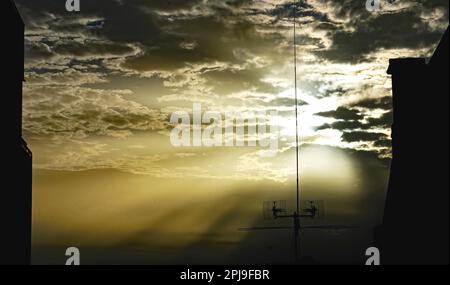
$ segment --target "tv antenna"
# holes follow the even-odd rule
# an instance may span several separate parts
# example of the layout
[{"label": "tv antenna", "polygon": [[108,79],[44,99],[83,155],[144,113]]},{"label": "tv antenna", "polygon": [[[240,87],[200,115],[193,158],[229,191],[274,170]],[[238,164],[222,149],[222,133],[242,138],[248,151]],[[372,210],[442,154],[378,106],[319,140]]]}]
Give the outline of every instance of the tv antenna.
[{"label": "tv antenna", "polygon": [[314,200],[304,201],[300,207],[298,200],[296,204],[296,210],[291,214],[289,214],[286,208],[286,203],[285,199],[280,201],[267,201],[263,202],[263,216],[265,220],[292,219],[293,223],[291,227],[262,227],[240,228],[239,231],[262,230],[289,229],[293,229],[294,241],[294,256],[295,262],[299,261],[298,251],[299,253],[299,239],[300,229],[323,229],[327,230],[340,229],[340,226],[301,226],[300,220],[303,218],[312,219],[322,219],[325,215],[325,211],[324,202],[320,200]]},{"label": "tv antenna", "polygon": [[299,134],[298,111],[297,69],[297,34],[296,36],[297,14],[298,5],[302,0],[293,0],[293,38],[294,42],[293,46],[294,66],[294,85],[295,107],[295,124],[296,130],[295,134],[296,164],[296,201],[295,210],[289,215],[286,206],[286,200],[276,201],[265,201],[263,204],[263,213],[264,219],[271,219],[273,220],[291,218],[293,222],[292,227],[280,226],[242,228],[238,229],[241,231],[264,230],[293,229],[294,235],[294,254],[295,262],[299,262],[299,237],[301,229],[330,230],[339,230],[357,228],[357,227],[341,225],[309,225],[307,226],[301,225],[301,218],[314,219],[319,219],[325,217],[325,212],[324,201],[318,200],[313,200],[301,201],[300,193],[299,174]]},{"label": "tv antenna", "polygon": [[[286,201],[267,201],[263,203],[263,215],[265,219],[274,219],[291,218],[293,222],[295,253],[295,261],[298,261],[298,240],[300,228],[300,218],[315,218],[319,216],[319,214],[324,212],[323,207],[320,209],[314,201],[310,201],[309,207],[300,209],[300,196],[299,173],[299,140],[298,107],[297,73],[297,38],[296,34],[297,14],[298,3],[302,0],[293,0],[293,39],[294,43],[293,46],[294,68],[294,85],[295,107],[295,139],[296,161],[296,210],[291,214],[287,214],[286,206]],[[252,228],[242,228],[238,230],[253,230],[276,229],[284,229],[287,227],[254,227]],[[323,201],[319,204],[323,205]]]},{"label": "tv antenna", "polygon": [[324,201],[320,200],[308,200],[302,201],[301,205],[299,205],[299,212],[295,211],[289,214],[287,209],[285,200],[280,200],[278,201],[267,201],[263,202],[263,216],[265,220],[292,219],[292,226],[269,226],[257,227],[239,228],[238,231],[252,231],[275,230],[293,230],[294,242],[294,258],[295,262],[299,262],[299,242],[300,230],[314,230],[337,231],[359,228],[357,226],[335,225],[301,225],[300,220],[303,219],[319,220],[325,218],[325,208]]}]

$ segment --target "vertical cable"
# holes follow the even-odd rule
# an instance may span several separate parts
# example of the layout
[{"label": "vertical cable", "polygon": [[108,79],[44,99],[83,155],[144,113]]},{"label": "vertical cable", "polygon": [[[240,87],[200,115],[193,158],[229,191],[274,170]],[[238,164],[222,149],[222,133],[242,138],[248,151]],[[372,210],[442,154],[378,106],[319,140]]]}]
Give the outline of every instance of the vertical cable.
[{"label": "vertical cable", "polygon": [[296,142],[296,213],[294,216],[294,226],[295,262],[299,261],[298,255],[299,242],[298,240],[300,232],[300,199],[299,174],[299,142],[298,119],[298,103],[297,80],[297,56],[296,45],[297,47],[296,38],[296,22],[297,4],[296,0],[292,0],[294,1],[293,25],[294,23],[294,46],[293,44],[294,50],[294,82],[295,104],[295,110]]},{"label": "vertical cable", "polygon": [[300,215],[299,208],[300,199],[299,178],[299,142],[298,119],[298,105],[297,82],[297,63],[296,40],[296,20],[297,4],[296,0],[294,0],[294,78],[294,85],[295,91],[294,89],[295,97],[295,112],[296,134],[296,210],[298,215]]}]

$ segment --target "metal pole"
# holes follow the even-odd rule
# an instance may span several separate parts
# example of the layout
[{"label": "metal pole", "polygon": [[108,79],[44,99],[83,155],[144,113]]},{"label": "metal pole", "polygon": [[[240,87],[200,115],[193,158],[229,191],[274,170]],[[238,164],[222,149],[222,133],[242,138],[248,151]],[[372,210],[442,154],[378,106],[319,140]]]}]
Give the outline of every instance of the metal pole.
[{"label": "metal pole", "polygon": [[296,40],[296,20],[297,4],[296,0],[294,0],[294,11],[293,15],[294,21],[294,77],[295,109],[296,136],[296,212],[294,215],[294,228],[295,234],[294,232],[295,244],[295,258],[298,262],[298,236],[300,224],[299,218],[300,212],[300,205],[299,207],[300,200],[299,177],[299,142],[298,119],[298,105],[297,82],[297,63]]}]

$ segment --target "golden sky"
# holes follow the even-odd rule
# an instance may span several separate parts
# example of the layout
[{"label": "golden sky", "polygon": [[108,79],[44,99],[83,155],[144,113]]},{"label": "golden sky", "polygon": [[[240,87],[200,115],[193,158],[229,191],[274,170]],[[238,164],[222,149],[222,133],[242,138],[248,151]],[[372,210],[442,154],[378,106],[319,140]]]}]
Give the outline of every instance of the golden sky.
[{"label": "golden sky", "polygon": [[[81,13],[68,13],[59,1],[15,0],[26,25],[25,47],[24,120],[24,135],[33,152],[34,183],[33,220],[34,262],[40,263],[64,261],[64,247],[78,246],[91,263],[177,263],[186,261],[196,263],[245,262],[290,262],[292,249],[290,232],[242,233],[237,228],[268,223],[262,220],[261,207],[264,200],[292,200],[295,196],[295,135],[292,1],[277,0],[187,0],[153,1],[136,0],[82,1]],[[349,262],[355,262],[371,242],[371,228],[380,221],[390,157],[391,82],[386,72],[389,58],[430,56],[448,24],[448,1],[384,1],[379,12],[367,12],[363,0],[341,1],[309,0],[297,5],[297,47],[300,145],[300,178],[303,198],[326,200],[328,214],[324,224],[337,223],[361,226],[358,231],[304,233],[302,244],[304,254],[323,260],[342,260],[345,254]],[[276,156],[262,157],[260,147],[173,147],[170,143],[170,115],[177,110],[191,112],[193,103],[201,103],[204,111],[278,111],[276,123],[281,130]]]}]

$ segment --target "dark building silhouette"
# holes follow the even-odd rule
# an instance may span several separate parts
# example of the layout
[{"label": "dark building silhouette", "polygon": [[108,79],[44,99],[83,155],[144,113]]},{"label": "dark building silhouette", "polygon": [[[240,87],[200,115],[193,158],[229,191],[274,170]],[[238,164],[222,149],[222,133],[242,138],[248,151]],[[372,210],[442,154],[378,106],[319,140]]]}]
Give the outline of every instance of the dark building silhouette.
[{"label": "dark building silhouette", "polygon": [[394,122],[392,128],[393,155],[383,223],[375,232],[375,240],[380,248],[382,264],[448,264],[449,246],[449,33],[448,28],[429,62],[422,58],[391,59],[388,71],[392,76]]},{"label": "dark building silhouette", "polygon": [[31,236],[32,180],[32,155],[25,142],[22,138],[22,84],[24,77],[24,24],[12,0],[2,0],[0,6],[1,11],[9,19],[6,23],[1,25],[2,45],[2,56],[5,60],[2,70],[2,110],[4,117],[2,124],[2,135],[3,157],[1,175],[0,214],[0,264],[30,264]]}]

